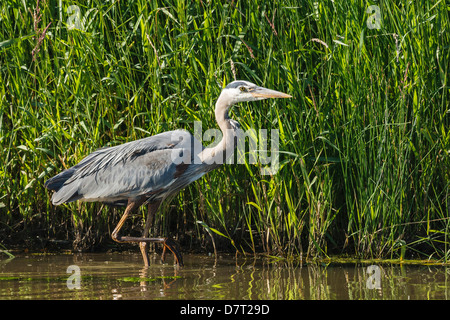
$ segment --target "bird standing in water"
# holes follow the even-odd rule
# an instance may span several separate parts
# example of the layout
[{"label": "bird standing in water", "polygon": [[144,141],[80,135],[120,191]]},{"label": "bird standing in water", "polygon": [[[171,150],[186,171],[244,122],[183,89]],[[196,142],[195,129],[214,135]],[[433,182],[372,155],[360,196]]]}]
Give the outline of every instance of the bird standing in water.
[{"label": "bird standing in water", "polygon": [[[169,197],[175,195],[182,189],[225,162],[228,157],[232,156],[236,145],[235,140],[238,136],[239,124],[227,116],[231,106],[240,102],[260,100],[270,98],[291,98],[288,94],[261,87],[246,81],[233,81],[223,89],[215,105],[215,118],[222,132],[222,139],[216,146],[209,148],[204,147],[189,132],[182,130],[171,131],[112,147],[103,148],[95,151],[83,159],[76,165],[45,181],[45,187],[55,191],[52,196],[52,204],[58,205],[75,201],[100,202],[111,205],[126,206],[125,212],[111,235],[113,240],[123,243],[139,243],[145,266],[149,265],[147,244],[153,242],[164,244],[162,258],[167,248],[172,252],[178,265],[183,265],[182,256],[173,240],[166,238],[153,238],[148,235],[155,214],[163,201]],[[142,237],[121,236],[119,232],[128,216],[142,205],[149,203],[148,211]]]}]

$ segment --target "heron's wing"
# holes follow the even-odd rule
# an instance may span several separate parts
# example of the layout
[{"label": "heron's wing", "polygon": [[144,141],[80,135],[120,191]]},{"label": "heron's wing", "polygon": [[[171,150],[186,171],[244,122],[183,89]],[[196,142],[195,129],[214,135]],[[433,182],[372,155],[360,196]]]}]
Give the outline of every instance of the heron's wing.
[{"label": "heron's wing", "polygon": [[145,195],[149,197],[157,195],[163,197],[164,193],[172,191],[180,182],[174,183],[184,174],[191,171],[197,176],[196,180],[201,176],[198,165],[185,163],[192,160],[194,138],[188,131],[176,130],[113,147],[100,149],[90,154],[74,167],[68,169],[47,181],[44,186],[57,192],[53,193],[52,202],[56,205],[77,200],[106,202],[110,203],[119,202]]}]

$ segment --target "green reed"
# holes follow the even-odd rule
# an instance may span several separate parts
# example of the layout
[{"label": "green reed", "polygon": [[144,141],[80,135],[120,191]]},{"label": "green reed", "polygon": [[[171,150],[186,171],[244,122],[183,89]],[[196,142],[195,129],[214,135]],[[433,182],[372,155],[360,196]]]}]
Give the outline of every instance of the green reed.
[{"label": "green reed", "polygon": [[[58,172],[75,164],[97,148],[121,143],[177,128],[192,130],[194,121],[202,121],[203,130],[215,128],[214,103],[223,85],[237,78],[247,80],[294,95],[290,100],[256,102],[233,107],[232,115],[244,129],[278,129],[280,137],[280,170],[273,176],[261,176],[259,164],[225,165],[192,185],[171,201],[157,217],[153,233],[176,236],[186,249],[208,244],[210,235],[196,220],[215,231],[215,243],[222,248],[233,248],[242,252],[262,251],[271,254],[322,256],[342,252],[368,257],[387,257],[417,254],[447,260],[449,256],[450,173],[449,66],[450,57],[449,8],[444,1],[412,3],[373,2],[380,10],[380,28],[371,28],[373,12],[365,12],[370,4],[364,1],[198,1],[92,1],[88,2],[34,1],[7,0],[0,5],[0,214],[2,241],[8,246],[15,242],[28,244],[38,236],[44,247],[47,239],[68,239],[80,248],[108,243],[109,233],[121,214],[121,210],[100,205],[75,203],[54,208],[43,185],[44,181]],[[126,224],[129,233],[139,233],[141,216]]]}]

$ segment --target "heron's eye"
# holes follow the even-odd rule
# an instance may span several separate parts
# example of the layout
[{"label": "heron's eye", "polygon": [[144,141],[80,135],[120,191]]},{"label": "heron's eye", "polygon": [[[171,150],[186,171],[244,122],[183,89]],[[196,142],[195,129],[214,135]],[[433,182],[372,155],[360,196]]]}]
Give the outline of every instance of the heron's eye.
[{"label": "heron's eye", "polygon": [[238,88],[241,90],[239,91],[243,92],[247,92],[247,89],[244,87],[242,86]]}]

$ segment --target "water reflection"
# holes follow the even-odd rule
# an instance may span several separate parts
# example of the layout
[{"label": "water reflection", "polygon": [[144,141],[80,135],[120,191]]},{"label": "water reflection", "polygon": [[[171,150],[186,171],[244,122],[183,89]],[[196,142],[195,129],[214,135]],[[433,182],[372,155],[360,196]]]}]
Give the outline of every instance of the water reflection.
[{"label": "water reflection", "polygon": [[[222,256],[216,260],[212,257],[197,255],[185,255],[185,267],[179,268],[169,264],[161,264],[157,255],[153,256],[151,268],[142,268],[140,254],[110,254],[41,255],[28,255],[9,260],[0,260],[0,299],[278,299],[324,299],[449,299],[449,288],[450,268],[441,266],[393,265],[372,265],[352,264],[344,265],[296,264],[274,263],[267,259],[237,259],[227,256]],[[79,274],[67,270],[78,270],[70,266],[79,266]],[[78,289],[70,284],[75,284],[79,276]]]}]

